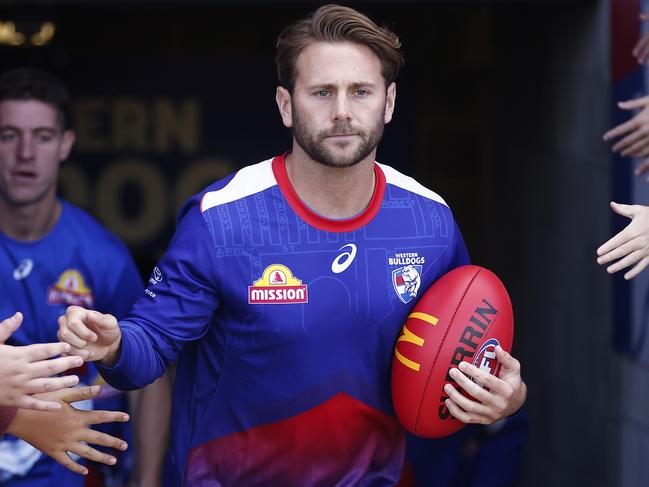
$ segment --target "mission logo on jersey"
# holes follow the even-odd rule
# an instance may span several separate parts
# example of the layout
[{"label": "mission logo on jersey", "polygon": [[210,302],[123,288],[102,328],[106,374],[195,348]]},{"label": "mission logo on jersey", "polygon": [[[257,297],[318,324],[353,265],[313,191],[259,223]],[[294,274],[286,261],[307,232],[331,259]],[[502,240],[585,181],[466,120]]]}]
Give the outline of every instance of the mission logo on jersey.
[{"label": "mission logo on jersey", "polygon": [[287,267],[281,264],[272,264],[264,270],[261,278],[255,281],[252,286],[249,286],[248,300],[249,304],[283,304],[304,303],[308,303],[308,292],[307,285],[303,285],[301,280],[294,277],[292,271]]},{"label": "mission logo on jersey", "polygon": [[49,287],[47,296],[48,300],[48,304],[54,304],[75,305],[90,308],[93,306],[94,302],[92,291],[88,288],[82,275],[76,269],[66,269],[60,276],[55,284]]}]

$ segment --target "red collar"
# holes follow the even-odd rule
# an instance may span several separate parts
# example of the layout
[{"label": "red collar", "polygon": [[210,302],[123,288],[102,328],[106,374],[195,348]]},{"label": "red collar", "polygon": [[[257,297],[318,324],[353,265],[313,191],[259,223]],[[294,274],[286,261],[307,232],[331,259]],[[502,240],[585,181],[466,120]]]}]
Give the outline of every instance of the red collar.
[{"label": "red collar", "polygon": [[365,225],[371,221],[379,210],[381,205],[385,189],[386,182],[384,173],[376,163],[374,164],[375,180],[375,189],[371,200],[367,208],[361,213],[351,218],[338,220],[326,218],[314,212],[300,199],[290,182],[287,173],[285,165],[285,154],[273,158],[272,169],[281,191],[291,207],[299,217],[309,224],[318,229],[330,232],[349,232],[354,231]]}]

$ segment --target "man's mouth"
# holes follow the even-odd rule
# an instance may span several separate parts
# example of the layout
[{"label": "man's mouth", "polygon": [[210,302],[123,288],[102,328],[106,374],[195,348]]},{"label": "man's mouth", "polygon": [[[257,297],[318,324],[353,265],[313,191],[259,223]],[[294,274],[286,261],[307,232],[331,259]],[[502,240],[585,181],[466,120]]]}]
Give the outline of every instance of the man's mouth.
[{"label": "man's mouth", "polygon": [[12,171],[11,175],[13,180],[18,183],[23,182],[31,182],[37,178],[37,173],[33,171],[23,170],[17,171]]}]

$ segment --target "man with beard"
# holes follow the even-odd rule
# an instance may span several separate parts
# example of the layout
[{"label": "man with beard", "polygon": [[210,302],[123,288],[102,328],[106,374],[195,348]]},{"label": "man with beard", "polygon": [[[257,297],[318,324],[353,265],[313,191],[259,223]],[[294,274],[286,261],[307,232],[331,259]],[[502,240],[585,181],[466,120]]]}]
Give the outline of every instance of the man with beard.
[{"label": "man with beard", "polygon": [[[72,306],[60,320],[59,338],[85,359],[99,361],[105,380],[119,388],[137,388],[157,378],[174,359],[178,362],[174,397],[173,446],[176,465],[184,485],[395,485],[401,477],[406,434],[393,415],[390,391],[390,368],[395,340],[417,297],[403,290],[403,270],[409,266],[420,276],[422,290],[454,267],[468,263],[467,251],[449,208],[438,195],[390,167],[375,162],[376,147],[395,107],[396,77],[403,60],[397,36],[351,8],[328,5],[287,27],[279,36],[276,58],[280,83],[275,96],[284,125],[293,131],[292,151],[242,169],[191,199],[181,210],[176,235],[150,279],[150,285],[125,320]],[[453,415],[466,422],[491,423],[518,410],[527,395],[517,360],[502,351],[497,352],[504,369],[495,386],[472,401],[452,388],[447,405]],[[456,378],[459,385],[472,392],[483,373],[470,365]]]}]

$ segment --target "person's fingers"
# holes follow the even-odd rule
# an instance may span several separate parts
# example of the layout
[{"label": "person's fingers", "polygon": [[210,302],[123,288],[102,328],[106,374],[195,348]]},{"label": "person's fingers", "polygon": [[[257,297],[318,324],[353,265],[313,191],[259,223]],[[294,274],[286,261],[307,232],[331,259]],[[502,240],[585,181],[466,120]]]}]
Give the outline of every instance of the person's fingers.
[{"label": "person's fingers", "polygon": [[476,413],[483,416],[489,416],[489,411],[488,407],[480,403],[465,396],[450,384],[445,384],[444,390],[450,399],[464,411],[471,413]]},{"label": "person's fingers", "polygon": [[597,263],[601,265],[606,264],[613,261],[621,258],[640,248],[641,245],[638,239],[632,239],[602,255],[597,259]]},{"label": "person's fingers", "polygon": [[630,266],[634,264],[640,260],[643,256],[642,251],[636,250],[608,267],[607,268],[607,272],[610,274],[617,272],[620,270]]},{"label": "person's fingers", "polygon": [[70,376],[43,378],[36,378],[29,381],[25,387],[25,392],[29,394],[35,394],[47,392],[51,392],[75,386],[79,381],[78,376],[72,375]]},{"label": "person's fingers", "polygon": [[501,365],[501,369],[499,375],[500,379],[509,375],[520,375],[521,367],[520,362],[515,358],[508,352],[499,345],[496,348],[496,357],[498,361]]},{"label": "person's fingers", "polygon": [[645,34],[640,37],[632,49],[631,53],[639,62],[641,53],[642,52],[644,47],[647,43],[648,36]]},{"label": "person's fingers", "polygon": [[86,346],[90,340],[90,339],[95,337],[95,334],[89,330],[83,322],[79,320],[72,320],[67,318],[67,316],[61,316],[59,319],[59,329],[57,336],[60,340],[64,341],[76,348],[82,348]]},{"label": "person's fingers", "polygon": [[640,164],[635,168],[634,173],[635,176],[639,176],[643,174],[649,170],[649,159],[647,159]]},{"label": "person's fingers", "polygon": [[83,363],[83,358],[76,356],[68,356],[66,357],[61,357],[54,359],[40,361],[30,364],[27,375],[29,379],[42,377],[46,377],[59,374],[72,368],[80,367]]},{"label": "person's fingers", "polygon": [[636,276],[646,268],[649,263],[649,257],[645,257],[639,261],[633,268],[624,275],[624,280],[630,280]]},{"label": "person's fingers", "polygon": [[40,399],[30,395],[24,395],[16,402],[16,407],[23,409],[35,410],[40,411],[56,411],[61,409],[61,404],[57,402]]},{"label": "person's fingers", "polygon": [[117,459],[114,456],[100,452],[94,448],[86,444],[78,442],[68,449],[69,451],[76,454],[85,459],[108,465],[114,465],[117,463]]},{"label": "person's fingers", "polygon": [[18,328],[21,324],[23,319],[23,314],[17,311],[14,315],[0,322],[0,344],[3,344]]},{"label": "person's fingers", "polygon": [[94,398],[100,393],[101,389],[97,384],[92,386],[87,386],[75,388],[68,389],[60,391],[60,399],[68,403],[72,403],[85,400]]},{"label": "person's fingers", "polygon": [[123,440],[99,431],[87,429],[79,439],[90,444],[111,448],[122,451],[124,451],[128,448],[128,444]]},{"label": "person's fingers", "polygon": [[649,39],[646,34],[640,41],[637,45],[638,49],[637,48],[637,53],[635,56],[637,61],[642,64],[646,62],[649,57]]},{"label": "person's fingers", "polygon": [[636,136],[634,140],[630,141],[629,145],[625,149],[621,151],[620,155],[624,157],[635,157],[633,158],[641,157],[642,152],[649,144],[649,129],[644,129],[641,131],[637,131],[634,135]]},{"label": "person's fingers", "polygon": [[88,361],[90,358],[90,351],[85,349],[79,349],[74,347],[70,347],[70,349],[67,353],[67,355],[73,356],[77,356],[81,357],[84,361]]},{"label": "person's fingers", "polygon": [[627,156],[629,152],[631,146],[632,146],[639,141],[642,141],[646,134],[644,130],[638,129],[632,132],[625,137],[618,141],[611,147],[614,152],[620,152],[622,156]]},{"label": "person's fingers", "polygon": [[116,422],[126,422],[130,419],[128,414],[122,412],[116,411],[96,410],[91,411],[84,411],[85,420],[87,424],[102,424]]},{"label": "person's fingers", "polygon": [[117,322],[114,316],[94,311],[88,314],[88,323],[94,325],[98,330],[103,331],[111,331],[116,328]]},{"label": "person's fingers", "polygon": [[485,418],[474,413],[470,414],[463,410],[450,399],[446,399],[445,404],[451,414],[457,419],[466,424],[470,423],[477,424],[489,424],[492,422],[487,418]]},{"label": "person's fingers", "polygon": [[639,14],[639,18],[644,21],[647,20],[649,20],[649,12],[642,12]]},{"label": "person's fingers", "polygon": [[631,110],[644,107],[649,104],[649,95],[645,96],[627,100],[618,102],[618,106],[626,110]]},{"label": "person's fingers", "polygon": [[42,361],[69,351],[71,346],[67,343],[61,342],[55,343],[39,343],[20,347],[21,354],[30,362],[37,362]]},{"label": "person's fingers", "polygon": [[631,149],[629,153],[633,158],[638,158],[645,157],[649,155],[649,137],[645,137],[643,140],[635,144],[631,153]]},{"label": "person's fingers", "polygon": [[73,460],[66,452],[62,451],[57,451],[48,454],[56,461],[73,472],[77,473],[81,475],[87,475],[88,471],[86,467],[84,467]]},{"label": "person's fingers", "polygon": [[[621,231],[599,247],[596,251],[597,255],[601,257],[631,240],[633,237],[627,227]],[[600,261],[598,256],[598,263],[604,263]]]},{"label": "person's fingers", "polygon": [[611,200],[610,205],[611,209],[616,213],[622,216],[629,218],[633,218],[637,214],[639,209],[638,205],[631,205],[623,204],[612,201]]},{"label": "person's fingers", "polygon": [[[467,362],[461,362],[458,366],[464,377],[462,384],[463,389],[477,400],[486,403],[494,404],[496,402],[495,395],[508,396],[511,392],[511,386],[505,383],[500,379],[490,373],[489,371],[483,370]],[[456,377],[452,376],[456,381],[460,385]]]},{"label": "person's fingers", "polygon": [[69,320],[65,316],[61,316],[58,320],[59,329],[57,333],[57,338],[63,342],[70,344],[73,348],[82,349],[88,344],[81,336],[71,329]]},{"label": "person's fingers", "polygon": [[606,132],[603,137],[603,141],[607,141],[611,139],[622,135],[636,128],[636,121],[633,119],[621,124]]}]

